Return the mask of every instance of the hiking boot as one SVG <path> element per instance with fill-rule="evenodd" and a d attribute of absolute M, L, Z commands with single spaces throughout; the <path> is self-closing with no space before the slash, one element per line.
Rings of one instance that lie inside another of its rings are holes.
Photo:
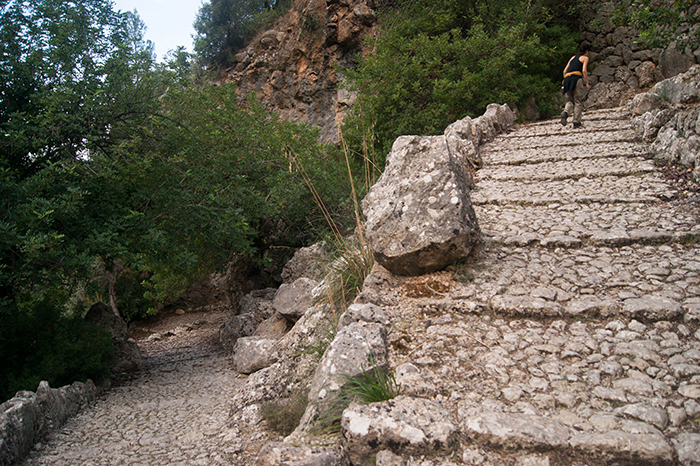
<path fill-rule="evenodd" d="M 574 123 L 573 126 L 574 130 L 575 129 L 583 128 L 583 125 L 580 123 Z"/>
<path fill-rule="evenodd" d="M 561 124 L 562 126 L 566 126 L 568 117 L 568 113 L 565 111 L 561 113 Z"/>

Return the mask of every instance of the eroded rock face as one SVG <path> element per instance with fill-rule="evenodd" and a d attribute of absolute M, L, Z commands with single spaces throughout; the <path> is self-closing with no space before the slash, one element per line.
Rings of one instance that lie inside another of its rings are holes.
<path fill-rule="evenodd" d="M 700 65 L 696 65 L 684 73 L 657 83 L 649 92 L 635 96 L 629 106 L 634 118 L 634 127 L 637 135 L 648 142 L 652 142 L 651 151 L 656 159 L 668 163 L 679 163 L 691 169 L 696 180 L 700 179 L 700 109 L 697 105 L 700 100 Z"/>
<path fill-rule="evenodd" d="M 449 452 L 458 441 L 458 432 L 456 424 L 451 420 L 450 413 L 441 408 L 439 404 L 426 399 L 401 396 L 388 401 L 366 405 L 351 404 L 343 413 L 341 423 L 341 441 L 344 450 L 353 465 L 373 465 L 378 452 L 387 449 L 405 456 L 411 455 L 442 454 Z"/>
<path fill-rule="evenodd" d="M 355 62 L 354 55 L 362 51 L 362 38 L 371 33 L 376 24 L 375 0 L 328 1 L 324 0 L 295 0 L 288 14 L 267 31 L 236 55 L 236 64 L 221 80 L 236 82 L 240 100 L 244 103 L 252 91 L 271 110 L 279 114 L 283 119 L 298 123 L 304 122 L 319 128 L 321 142 L 338 143 L 338 127 L 345 111 L 354 101 L 355 96 L 337 85 L 344 79 L 336 70 L 338 64 L 344 67 L 353 67 Z"/>
<path fill-rule="evenodd" d="M 105 330 L 109 333 L 115 348 L 115 354 L 117 361 L 111 368 L 113 372 L 134 371 L 142 367 L 143 361 L 139 348 L 135 341 L 128 337 L 128 329 L 125 321 L 113 313 L 109 307 L 99 301 L 91 307 L 85 317 L 85 320 L 92 323 Z"/>
<path fill-rule="evenodd" d="M 366 236 L 378 262 L 393 273 L 401 275 L 417 275 L 442 269 L 448 265 L 467 256 L 478 239 L 479 229 L 476 218 L 469 196 L 469 180 L 463 176 L 464 170 L 449 153 L 444 136 L 402 136 L 396 140 L 388 157 L 385 171 L 361 203 L 366 219 Z"/>
<path fill-rule="evenodd" d="M 22 460 L 29 452 L 34 444 L 44 439 L 49 433 L 63 425 L 67 419 L 73 416 L 81 409 L 94 401 L 98 390 L 90 380 L 86 383 L 77 382 L 57 389 L 52 389 L 47 382 L 42 381 L 37 389 L 36 393 L 25 391 L 18 392 L 12 399 L 0 404 L 0 465 L 12 465 Z"/>
<path fill-rule="evenodd" d="M 307 278 L 302 277 L 289 284 L 286 283 L 280 286 L 274 298 L 273 305 L 278 312 L 287 318 L 293 320 L 297 320 L 306 313 L 307 310 L 313 306 L 314 296 L 314 289 L 318 286 L 318 282 Z"/>

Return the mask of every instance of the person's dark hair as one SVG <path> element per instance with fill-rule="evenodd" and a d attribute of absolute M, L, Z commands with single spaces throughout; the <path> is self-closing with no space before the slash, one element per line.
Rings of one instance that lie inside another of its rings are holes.
<path fill-rule="evenodd" d="M 581 43 L 579 49 L 579 55 L 582 55 L 591 50 L 591 44 L 585 41 Z"/>

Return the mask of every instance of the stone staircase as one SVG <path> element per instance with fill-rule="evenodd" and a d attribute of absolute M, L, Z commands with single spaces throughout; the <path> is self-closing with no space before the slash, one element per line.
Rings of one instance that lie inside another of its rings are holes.
<path fill-rule="evenodd" d="M 403 425 L 420 430 L 429 450 L 410 449 L 413 440 L 405 440 L 402 463 L 392 463 L 384 451 L 375 464 L 469 465 L 700 464 L 700 242 L 700 206 L 680 193 L 646 155 L 646 147 L 635 140 L 630 121 L 621 108 L 585 113 L 583 130 L 573 130 L 553 120 L 518 127 L 480 148 L 484 166 L 476 173 L 472 201 L 486 242 L 468 262 L 450 270 L 418 277 L 399 277 L 377 270 L 366 280 L 364 293 L 376 299 L 393 324 L 389 337 L 391 365 L 406 395 L 388 403 L 383 416 L 397 416 L 390 422 L 373 419 L 369 408 L 351 407 L 342 441 L 351 458 L 361 458 L 402 444 L 395 436 L 384 443 L 382 435 L 353 430 L 352 425 Z M 410 413 L 415 399 L 430 400 L 432 408 L 421 403 L 422 413 Z M 359 438 L 370 434 L 364 445 Z"/>

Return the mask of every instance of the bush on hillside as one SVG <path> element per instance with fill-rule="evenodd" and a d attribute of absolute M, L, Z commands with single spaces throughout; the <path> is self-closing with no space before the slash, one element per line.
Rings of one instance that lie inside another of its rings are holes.
<path fill-rule="evenodd" d="M 354 72 L 348 72 L 352 88 L 359 93 L 358 100 L 344 128 L 351 147 L 357 151 L 369 140 L 372 150 L 381 155 L 387 153 L 396 137 L 411 134 L 430 135 L 441 134 L 449 124 L 468 115 L 474 117 L 481 115 L 490 102 L 524 105 L 534 98 L 541 115 L 553 115 L 563 65 L 578 46 L 578 35 L 562 15 L 546 2 L 528 2 L 513 0 L 495 5 L 491 2 L 467 2 L 456 0 L 433 2 L 416 0 L 402 2 L 398 9 L 386 12 L 380 17 L 381 29 L 376 39 L 369 44 L 371 52 Z"/>

